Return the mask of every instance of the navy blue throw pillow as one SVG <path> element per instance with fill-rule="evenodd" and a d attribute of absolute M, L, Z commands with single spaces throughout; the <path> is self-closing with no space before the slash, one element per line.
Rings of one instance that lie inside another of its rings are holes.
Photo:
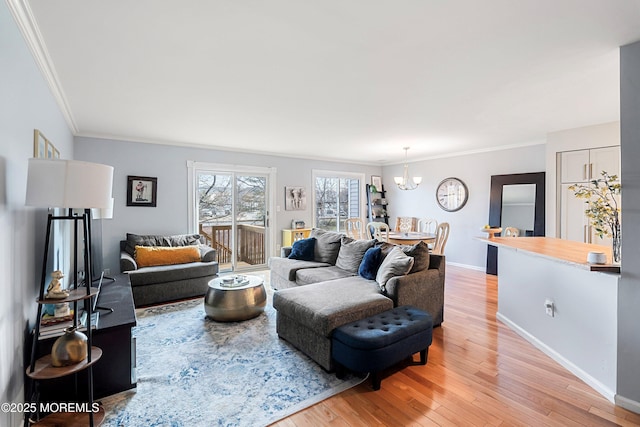
<path fill-rule="evenodd" d="M 309 261 L 313 261 L 315 253 L 314 248 L 315 248 L 316 238 L 311 236 L 310 238 L 299 240 L 293 243 L 291 252 L 288 258 L 293 259 Z"/>
<path fill-rule="evenodd" d="M 361 263 L 358 270 L 358 274 L 362 277 L 369 280 L 375 280 L 379 268 L 382 260 L 382 251 L 380 247 L 372 247 L 367 250 L 364 255 Z"/>

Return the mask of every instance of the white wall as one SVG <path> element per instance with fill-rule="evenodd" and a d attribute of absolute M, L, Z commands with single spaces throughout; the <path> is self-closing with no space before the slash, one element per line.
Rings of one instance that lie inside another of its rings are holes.
<path fill-rule="evenodd" d="M 489 220 L 489 200 L 491 176 L 504 174 L 538 172 L 545 171 L 545 147 L 542 142 L 538 145 L 484 153 L 473 154 L 415 162 L 409 164 L 409 175 L 414 176 L 422 176 L 423 182 L 416 190 L 404 191 L 397 189 L 393 181 L 393 177 L 402 175 L 402 164 L 383 167 L 383 184 L 387 192 L 388 208 L 392 228 L 397 216 L 432 217 L 441 222 L 450 222 L 451 230 L 445 250 L 447 262 L 469 266 L 485 271 L 487 246 L 473 238 L 484 235 L 480 230 Z M 435 194 L 437 185 L 446 177 L 458 177 L 468 186 L 469 196 L 467 204 L 458 212 L 446 212 L 437 205 Z"/>
<path fill-rule="evenodd" d="M 73 158 L 72 136 L 56 103 L 50 92 L 5 3 L 0 1 L 0 269 L 2 276 L 0 287 L 0 402 L 22 402 L 24 367 L 22 363 L 24 353 L 23 344 L 29 321 L 35 320 L 37 307 L 34 302 L 40 276 L 46 220 L 46 212 L 25 207 L 27 159 L 33 156 L 33 136 L 34 128 L 40 129 L 56 146 L 64 158 Z M 15 426 L 21 424 L 21 414 L 0 413 L 0 426 Z"/>
<path fill-rule="evenodd" d="M 498 318 L 613 402 L 616 388 L 617 313 L 618 276 L 605 273 L 592 272 L 570 263 L 502 246 L 498 250 L 499 259 L 498 294 Z M 546 314 L 544 305 L 548 298 L 553 302 L 555 312 L 553 318 Z M 597 321 L 593 320 L 597 312 Z"/>
<path fill-rule="evenodd" d="M 621 279 L 618 307 L 618 403 L 640 414 L 640 261 L 640 196 L 640 123 L 638 119 L 640 115 L 640 41 L 621 48 L 621 135 L 622 171 L 621 175 L 622 191 L 622 248 Z"/>
<path fill-rule="evenodd" d="M 312 160 L 180 146 L 174 146 L 79 137 L 75 141 L 76 159 L 98 162 L 115 166 L 113 194 L 115 199 L 113 220 L 103 220 L 103 237 L 104 267 L 119 272 L 119 241 L 125 238 L 127 232 L 139 234 L 176 234 L 188 232 L 187 160 L 224 164 L 267 167 L 277 168 L 276 197 L 280 211 L 275 213 L 276 245 L 281 245 L 281 229 L 290 227 L 292 219 L 303 219 L 307 225 L 313 224 L 311 200 L 312 169 L 364 173 L 368 183 L 371 175 L 380 175 L 381 167 L 346 163 Z M 128 175 L 158 177 L 157 207 L 126 207 L 126 180 Z M 306 211 L 288 211 L 284 209 L 284 186 L 306 186 L 309 202 Z"/>

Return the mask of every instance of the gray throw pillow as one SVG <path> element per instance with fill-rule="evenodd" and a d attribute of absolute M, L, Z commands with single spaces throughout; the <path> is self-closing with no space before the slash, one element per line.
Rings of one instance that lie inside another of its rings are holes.
<path fill-rule="evenodd" d="M 171 235 L 167 236 L 163 235 L 139 235 L 131 233 L 127 233 L 127 241 L 125 249 L 130 255 L 134 256 L 136 245 L 143 246 L 177 247 L 184 246 L 199 245 L 201 242 L 201 236 L 198 234 L 191 234 Z"/>
<path fill-rule="evenodd" d="M 328 263 L 334 266 L 340 249 L 341 242 L 341 238 L 345 235 L 341 233 L 333 232 L 315 228 L 310 232 L 310 237 L 316 237 L 316 243 L 314 253 L 314 260 L 317 262 L 321 262 Z"/>
<path fill-rule="evenodd" d="M 167 247 L 171 246 L 170 240 L 166 236 L 158 235 L 139 235 L 131 233 L 127 233 L 127 238 L 125 250 L 133 257 L 135 253 L 135 246 L 156 246 Z"/>
<path fill-rule="evenodd" d="M 336 266 L 342 269 L 353 273 L 357 273 L 365 252 L 374 245 L 376 240 L 357 240 L 344 236 L 341 240 L 341 244 L 336 262 Z"/>
<path fill-rule="evenodd" d="M 398 246 L 392 243 L 377 241 L 375 245 L 375 246 L 380 248 L 381 249 L 382 259 L 384 259 L 394 247 Z"/>
<path fill-rule="evenodd" d="M 421 271 L 429 268 L 430 259 L 429 256 L 429 249 L 427 244 L 422 241 L 414 245 L 405 245 L 401 246 L 404 253 L 409 256 L 414 258 L 414 263 L 412 268 L 409 273 L 413 273 Z"/>
<path fill-rule="evenodd" d="M 172 247 L 176 247 L 187 246 L 198 245 L 202 243 L 200 234 L 182 234 L 178 235 L 167 236 L 168 241 Z"/>
<path fill-rule="evenodd" d="M 208 246 L 202 245 L 198 245 L 199 248 L 201 256 L 201 261 L 204 262 L 210 262 L 217 261 L 217 251 L 212 248 Z"/>
<path fill-rule="evenodd" d="M 381 264 L 376 276 L 376 281 L 382 290 L 386 291 L 385 287 L 388 280 L 389 280 L 393 277 L 406 275 L 411 269 L 415 260 L 408 256 L 398 247 L 394 247 L 384 259 Z"/>

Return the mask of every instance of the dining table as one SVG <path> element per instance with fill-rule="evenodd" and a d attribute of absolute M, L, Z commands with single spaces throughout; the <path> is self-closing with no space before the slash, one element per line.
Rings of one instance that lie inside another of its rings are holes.
<path fill-rule="evenodd" d="M 390 243 L 401 244 L 415 244 L 420 242 L 431 243 L 435 242 L 436 234 L 423 232 L 389 232 L 388 239 Z"/>

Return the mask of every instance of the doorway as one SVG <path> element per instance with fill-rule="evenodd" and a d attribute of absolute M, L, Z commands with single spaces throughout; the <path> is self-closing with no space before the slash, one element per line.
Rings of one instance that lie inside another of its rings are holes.
<path fill-rule="evenodd" d="M 271 171 L 264 168 L 233 168 L 222 165 L 194 164 L 191 173 L 193 186 L 191 203 L 193 231 L 204 236 L 206 244 L 216 249 L 220 272 L 239 271 L 246 271 L 265 268 L 269 253 L 269 218 L 270 206 L 269 189 Z"/>

